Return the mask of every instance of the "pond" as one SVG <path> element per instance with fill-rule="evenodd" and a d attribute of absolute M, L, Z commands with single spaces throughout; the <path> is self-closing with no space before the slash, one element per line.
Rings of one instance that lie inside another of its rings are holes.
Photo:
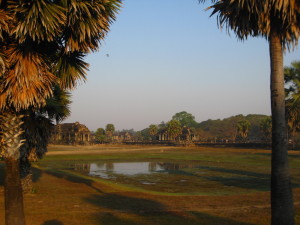
<path fill-rule="evenodd" d="M 55 168 L 59 170 L 66 170 L 101 179 L 120 185 L 140 190 L 140 189 L 157 192 L 174 193 L 216 195 L 221 195 L 239 193 L 247 193 L 250 191 L 265 191 L 269 189 L 269 175 L 261 171 L 256 171 L 257 167 L 247 168 L 240 164 L 224 163 L 212 161 L 188 160 L 169 160 L 160 159 L 156 160 L 152 159 L 151 161 L 116 161 L 112 160 L 70 161 L 49 161 L 42 164 L 46 168 Z"/>
<path fill-rule="evenodd" d="M 92 162 L 94 163 L 80 164 L 74 164 L 71 166 L 74 170 L 82 172 L 90 176 L 95 176 L 107 179 L 110 179 L 116 176 L 121 175 L 130 176 L 145 175 L 149 175 L 157 173 L 173 173 L 182 169 L 189 168 L 196 168 L 201 165 L 195 164 L 181 164 L 177 163 L 155 162 Z"/>

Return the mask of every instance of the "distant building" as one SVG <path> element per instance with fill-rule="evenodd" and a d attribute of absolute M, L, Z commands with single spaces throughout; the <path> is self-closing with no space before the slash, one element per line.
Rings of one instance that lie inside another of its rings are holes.
<path fill-rule="evenodd" d="M 61 124 L 54 126 L 54 130 L 53 128 L 50 144 L 58 144 L 77 145 L 89 145 L 91 142 L 91 133 L 88 128 L 84 125 L 79 123 L 80 122 L 77 122 L 73 123 L 67 123 Z"/>

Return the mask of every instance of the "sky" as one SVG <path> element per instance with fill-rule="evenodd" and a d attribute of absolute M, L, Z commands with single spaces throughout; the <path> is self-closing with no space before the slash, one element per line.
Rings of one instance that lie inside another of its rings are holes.
<path fill-rule="evenodd" d="M 142 130 L 152 124 L 157 124 L 170 121 L 177 112 L 185 111 L 194 115 L 197 122 L 213 119 L 221 119 L 240 114 L 261 114 L 270 115 L 270 66 L 268 42 L 263 38 L 249 38 L 244 41 L 239 41 L 233 33 L 228 34 L 225 29 L 221 30 L 218 28 L 216 16 L 210 17 L 210 11 L 204 11 L 208 4 L 199 4 L 197 0 L 124 0 L 122 8 L 101 46 L 100 50 L 87 56 L 86 60 L 90 65 L 86 82 L 82 82 L 72 93 L 71 116 L 63 122 L 79 122 L 86 125 L 90 130 L 94 131 L 98 128 L 105 128 L 106 124 L 112 123 L 117 130 L 127 129 Z M 293 52 L 286 52 L 284 56 L 284 65 L 289 66 L 292 61 L 300 60 L 300 50 L 298 46 Z"/>

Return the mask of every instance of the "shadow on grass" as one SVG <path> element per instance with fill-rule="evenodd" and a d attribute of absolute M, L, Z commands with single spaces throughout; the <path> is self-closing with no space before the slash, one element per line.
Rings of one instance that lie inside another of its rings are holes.
<path fill-rule="evenodd" d="M 196 177 L 207 180 L 221 183 L 226 186 L 238 187 L 239 188 L 251 189 L 259 191 L 268 191 L 270 187 L 270 174 L 261 173 L 249 171 L 241 170 L 210 166 L 198 166 L 193 168 L 199 169 L 201 173 L 190 172 L 182 170 L 169 170 L 168 173 L 171 174 L 177 174 L 187 176 L 191 176 Z M 209 174 L 210 172 L 217 172 L 218 175 Z"/>
<path fill-rule="evenodd" d="M 139 213 L 147 211 L 148 212 L 155 211 L 160 211 L 165 210 L 165 207 L 159 203 L 151 200 L 132 197 L 114 194 L 107 194 L 103 195 L 93 195 L 89 198 L 88 198 L 84 200 L 95 205 L 103 207 L 110 209 L 117 210 L 122 212 Z"/>
<path fill-rule="evenodd" d="M 183 211 L 177 212 L 168 211 L 163 205 L 157 202 L 145 199 L 124 196 L 113 194 L 108 194 L 103 196 L 93 195 L 89 198 L 85 199 L 88 202 L 100 207 L 102 207 L 115 211 L 109 212 L 103 212 L 95 213 L 94 216 L 99 225 L 113 225 L 117 224 L 128 225 L 175 225 L 197 225 L 201 224 L 218 225 L 252 225 L 254 224 L 240 222 L 225 218 L 210 215 L 205 213 L 195 212 L 187 212 Z"/>
<path fill-rule="evenodd" d="M 100 193 L 102 193 L 102 191 L 100 189 L 93 186 L 94 181 L 93 180 L 84 178 L 85 177 L 78 176 L 74 174 L 69 174 L 63 171 L 57 170 L 44 170 L 45 173 L 49 174 L 58 178 L 64 179 L 71 182 L 75 183 L 79 183 L 84 184 Z"/>
<path fill-rule="evenodd" d="M 50 220 L 45 222 L 41 225 L 64 225 L 61 221 L 55 220 Z"/>
<path fill-rule="evenodd" d="M 227 186 L 231 186 L 248 189 L 251 189 L 259 191 L 268 191 L 270 188 L 270 174 L 260 173 L 248 171 L 231 169 L 224 168 L 218 167 L 209 167 L 205 166 L 200 168 L 205 169 L 211 171 L 224 173 L 230 175 L 220 176 L 202 176 L 202 178 L 212 181 L 219 182 Z"/>

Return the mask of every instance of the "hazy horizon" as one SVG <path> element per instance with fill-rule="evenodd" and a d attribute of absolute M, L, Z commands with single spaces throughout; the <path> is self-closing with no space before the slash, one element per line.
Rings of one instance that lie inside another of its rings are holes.
<path fill-rule="evenodd" d="M 259 114 L 270 115 L 270 72 L 268 42 L 263 38 L 250 38 L 244 42 L 238 41 L 233 33 L 229 36 L 225 29 L 221 32 L 217 26 L 216 17 L 209 17 L 211 12 L 204 10 L 209 4 L 198 4 L 198 0 L 166 0 L 162 1 L 132 0 L 125 0 L 123 7 L 104 42 L 99 52 L 88 55 L 87 60 L 90 65 L 87 81 L 72 92 L 73 96 L 73 102 L 71 106 L 72 114 L 65 122 L 79 122 L 86 125 L 92 131 L 111 123 L 115 125 L 116 130 L 129 129 L 140 130 L 152 124 L 169 121 L 176 112 L 186 111 L 194 115 L 197 123 L 209 119 L 221 119 L 240 114 Z M 292 61 L 300 60 L 299 46 L 294 52 L 285 54 L 284 65 L 289 66 Z"/>

